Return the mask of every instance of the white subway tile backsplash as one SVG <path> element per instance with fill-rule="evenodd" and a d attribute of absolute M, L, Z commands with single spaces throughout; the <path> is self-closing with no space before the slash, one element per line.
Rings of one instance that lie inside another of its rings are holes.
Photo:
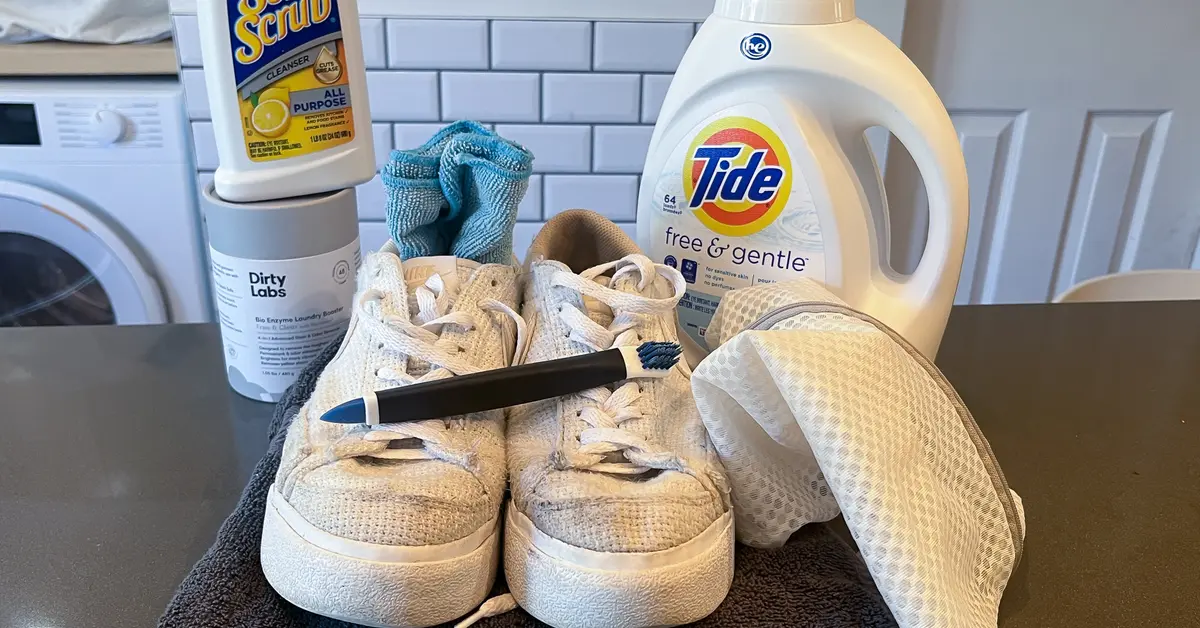
<path fill-rule="evenodd" d="M 434 121 L 438 119 L 438 75 L 434 72 L 368 71 L 367 76 L 370 108 L 373 121 Z"/>
<path fill-rule="evenodd" d="M 589 70 L 591 66 L 591 22 L 517 21 L 494 21 L 492 25 L 492 68 L 510 70 Z"/>
<path fill-rule="evenodd" d="M 376 252 L 391 238 L 386 223 L 369 221 L 361 221 L 359 225 L 360 250 L 364 259 L 368 253 Z"/>
<path fill-rule="evenodd" d="M 192 129 L 196 168 L 206 170 L 215 170 L 219 165 L 219 161 L 214 130 L 211 122 L 192 122 Z"/>
<path fill-rule="evenodd" d="M 376 167 L 381 168 L 388 162 L 393 143 L 391 124 L 381 123 L 376 123 L 372 125 L 373 144 L 375 155 Z"/>
<path fill-rule="evenodd" d="M 594 70 L 609 71 L 674 72 L 694 35 L 694 24 L 688 23 L 599 22 L 595 24 L 594 53 Z"/>
<path fill-rule="evenodd" d="M 488 26 L 486 21 L 479 20 L 387 19 L 388 65 L 393 68 L 416 69 L 488 69 Z"/>
<path fill-rule="evenodd" d="M 528 250 L 536 236 L 544 224 L 538 223 L 516 223 L 514 231 L 513 253 L 520 260 L 524 262 Z"/>
<path fill-rule="evenodd" d="M 384 32 L 384 20 L 377 18 L 360 18 L 361 41 L 363 50 L 365 68 L 370 69 L 383 69 L 387 67 L 387 50 Z"/>
<path fill-rule="evenodd" d="M 539 76 L 535 74 L 499 72 L 443 72 L 442 77 L 442 120 L 476 119 L 500 122 L 536 122 L 539 118 Z"/>
<path fill-rule="evenodd" d="M 496 132 L 528 147 L 536 156 L 528 191 L 518 208 L 514 252 L 522 258 L 546 218 L 573 207 L 592 208 L 610 217 L 629 234 L 634 236 L 638 186 L 648 144 L 675 70 L 699 24 L 513 20 L 389 19 L 370 17 L 360 19 L 373 125 L 372 130 L 377 166 L 386 164 L 392 148 L 411 149 L 421 146 L 447 122 L 465 118 L 497 123 Z M 199 171 L 210 171 L 218 165 L 204 78 L 196 17 L 173 16 L 176 43 Z M 375 251 L 389 238 L 385 222 L 387 194 L 379 175 L 356 188 L 363 251 Z M 201 172 L 200 182 L 212 179 L 212 172 Z"/>
<path fill-rule="evenodd" d="M 367 220 L 384 220 L 386 216 L 386 209 L 387 197 L 386 190 L 378 173 L 373 179 L 356 187 L 356 194 L 359 218 Z"/>
<path fill-rule="evenodd" d="M 399 150 L 409 150 L 418 148 L 444 127 L 443 123 L 425 123 L 421 124 L 394 124 L 394 147 Z"/>
<path fill-rule="evenodd" d="M 544 121 L 551 122 L 637 122 L 639 118 L 640 81 L 637 75 L 579 73 L 575 74 L 545 74 L 543 78 L 543 95 Z"/>
<path fill-rule="evenodd" d="M 529 180 L 529 187 L 525 196 L 518 207 L 518 213 L 517 220 L 521 222 L 536 222 L 542 220 L 542 175 L 532 175 Z"/>
<path fill-rule="evenodd" d="M 672 74 L 648 74 L 643 76 L 643 88 L 641 122 L 652 124 L 656 122 L 673 77 Z"/>
<path fill-rule="evenodd" d="M 533 172 L 569 173 L 589 171 L 591 156 L 591 130 L 589 126 L 567 125 L 502 125 L 497 125 L 496 131 L 499 135 L 522 144 L 534 153 Z"/>
<path fill-rule="evenodd" d="M 180 71 L 180 80 L 185 96 L 188 118 L 194 120 L 198 119 L 207 120 L 211 117 L 203 70 L 197 69 L 185 69 Z"/>
<path fill-rule="evenodd" d="M 633 240 L 637 241 L 637 232 L 636 223 L 618 223 L 618 226 Z"/>
<path fill-rule="evenodd" d="M 638 174 L 642 172 L 654 127 L 640 125 L 638 126 L 599 126 L 595 128 L 593 167 L 594 172 Z"/>
<path fill-rule="evenodd" d="M 202 65 L 202 55 L 200 45 L 198 18 L 194 15 L 177 15 L 172 18 L 174 30 L 173 38 L 179 62 L 181 67 L 198 67 Z"/>
<path fill-rule="evenodd" d="M 638 188 L 638 177 L 634 175 L 546 175 L 544 181 L 544 216 L 548 218 L 568 209 L 580 208 L 593 210 L 606 216 L 615 222 L 635 220 Z"/>

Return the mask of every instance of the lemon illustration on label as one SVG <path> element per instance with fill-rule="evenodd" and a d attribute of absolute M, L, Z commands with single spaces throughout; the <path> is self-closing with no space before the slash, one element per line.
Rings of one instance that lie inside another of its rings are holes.
<path fill-rule="evenodd" d="M 277 99 L 261 99 L 259 103 L 254 109 L 251 115 L 251 122 L 255 130 L 264 137 L 275 138 L 287 131 L 290 121 L 289 105 L 285 102 Z"/>
<path fill-rule="evenodd" d="M 289 89 L 285 87 L 274 87 L 263 90 L 260 94 L 259 100 L 279 100 L 290 106 L 291 95 Z"/>

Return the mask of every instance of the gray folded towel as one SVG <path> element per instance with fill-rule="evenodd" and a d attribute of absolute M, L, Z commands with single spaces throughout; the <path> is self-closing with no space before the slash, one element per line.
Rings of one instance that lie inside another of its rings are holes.
<path fill-rule="evenodd" d="M 308 613 L 283 600 L 264 579 L 259 562 L 260 542 L 267 495 L 278 468 L 287 427 L 312 392 L 320 373 L 336 352 L 341 340 L 328 347 L 307 367 L 277 405 L 269 429 L 270 447 L 255 469 L 235 509 L 218 531 L 216 540 L 183 581 L 159 621 L 160 628 L 348 628 L 351 624 Z M 824 628 L 891 627 L 897 626 L 859 556 L 826 525 L 809 525 L 797 532 L 783 548 L 768 550 L 737 546 L 734 579 L 730 594 L 716 612 L 695 625 L 709 628 L 775 626 Z M 480 621 L 479 628 L 505 628 L 543 625 L 520 610 Z M 496 593 L 506 590 L 501 573 L 496 586 Z"/>

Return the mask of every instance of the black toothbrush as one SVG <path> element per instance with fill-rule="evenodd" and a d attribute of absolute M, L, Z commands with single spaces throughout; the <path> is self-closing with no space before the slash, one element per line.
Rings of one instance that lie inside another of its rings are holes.
<path fill-rule="evenodd" d="M 584 355 L 499 369 L 373 392 L 338 405 L 322 415 L 321 421 L 344 424 L 378 424 L 410 422 L 455 416 L 509 407 L 575 393 L 629 379 L 666 377 L 679 360 L 682 350 L 679 344 L 668 342 L 647 342 L 637 347 L 621 347 Z"/>

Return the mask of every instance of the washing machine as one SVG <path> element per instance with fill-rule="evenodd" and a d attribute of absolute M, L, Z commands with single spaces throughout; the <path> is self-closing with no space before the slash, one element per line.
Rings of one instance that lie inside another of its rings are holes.
<path fill-rule="evenodd" d="M 48 79 L 0 81 L 0 326 L 42 326 L 205 322 L 212 319 L 189 136 L 182 91 L 176 79 Z"/>

